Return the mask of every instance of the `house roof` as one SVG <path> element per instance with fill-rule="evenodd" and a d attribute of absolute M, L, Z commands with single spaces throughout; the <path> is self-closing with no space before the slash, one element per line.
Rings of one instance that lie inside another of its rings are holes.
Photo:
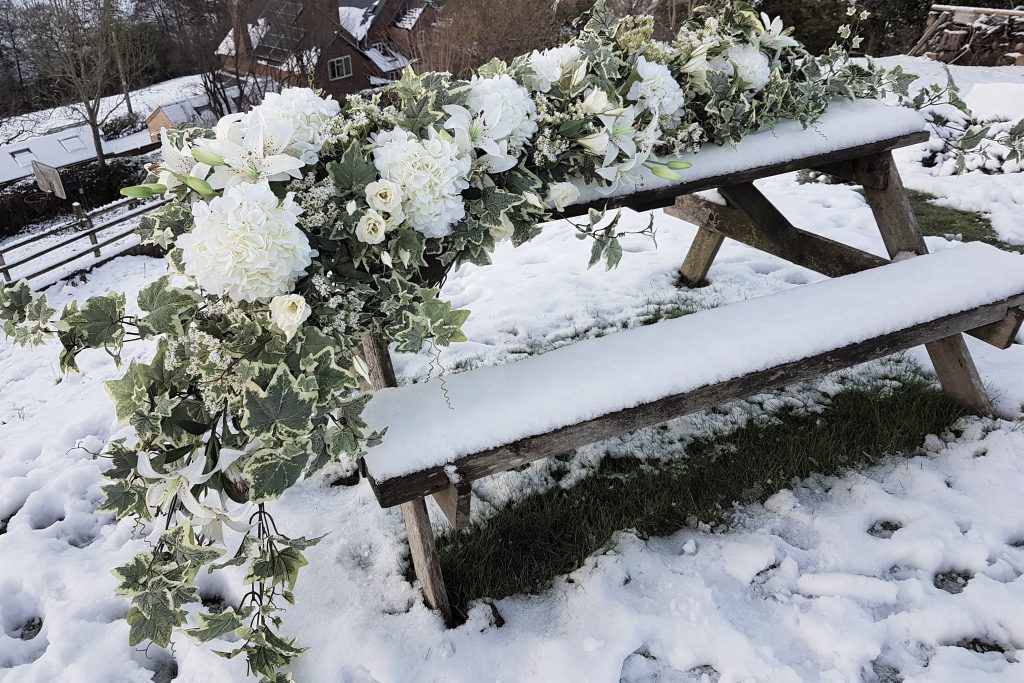
<path fill-rule="evenodd" d="M 339 20 L 341 26 L 359 41 L 364 40 L 386 4 L 386 0 L 339 0 L 338 8 Z"/>
<path fill-rule="evenodd" d="M 95 158 L 96 154 L 91 131 L 87 125 L 77 125 L 22 141 L 0 146 L 0 183 L 6 183 L 33 175 L 32 163 L 33 160 L 58 168 L 76 164 Z M 113 140 L 102 140 L 103 151 L 108 154 L 120 154 L 144 148 L 152 143 L 148 129 Z"/>

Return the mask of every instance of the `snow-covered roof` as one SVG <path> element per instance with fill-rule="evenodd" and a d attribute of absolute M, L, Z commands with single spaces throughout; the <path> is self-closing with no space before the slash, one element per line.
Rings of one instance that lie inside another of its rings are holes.
<path fill-rule="evenodd" d="M 6 145 L 0 146 L 0 183 L 6 183 L 33 175 L 32 162 L 34 160 L 58 168 L 76 164 L 95 158 L 96 154 L 91 131 L 87 125 L 77 125 L 55 132 Z M 148 129 L 113 140 L 102 140 L 103 151 L 107 154 L 121 154 L 141 149 L 152 143 Z"/>
<path fill-rule="evenodd" d="M 265 18 L 261 17 L 253 24 L 247 24 L 247 28 L 249 33 L 251 47 L 255 49 L 259 44 L 264 35 L 266 35 L 269 26 Z M 231 56 L 235 56 L 236 44 L 234 34 L 234 29 L 231 28 L 216 50 L 216 55 Z"/>
<path fill-rule="evenodd" d="M 365 39 L 371 27 L 385 5 L 385 0 L 339 0 L 338 12 L 340 25 L 353 36 L 356 40 L 361 41 Z"/>
<path fill-rule="evenodd" d="M 395 23 L 396 27 L 408 30 L 412 30 L 425 10 L 425 6 L 421 6 L 411 8 L 402 15 Z"/>
<path fill-rule="evenodd" d="M 363 54 L 369 58 L 381 71 L 388 72 L 402 69 L 410 64 L 410 59 L 404 55 L 389 47 L 374 47 L 363 51 Z"/>

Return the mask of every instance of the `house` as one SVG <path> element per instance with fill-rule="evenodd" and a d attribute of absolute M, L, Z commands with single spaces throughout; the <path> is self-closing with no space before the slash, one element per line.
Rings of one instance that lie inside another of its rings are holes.
<path fill-rule="evenodd" d="M 96 153 L 91 131 L 87 124 L 65 126 L 28 139 L 0 146 L 0 185 L 34 175 L 31 161 L 37 161 L 56 168 L 63 168 L 95 159 Z M 148 131 L 140 131 L 117 139 L 101 140 L 104 152 L 108 157 L 138 154 L 155 149 Z"/>
<path fill-rule="evenodd" d="M 220 112 L 226 108 L 231 111 L 237 111 L 240 89 L 238 85 L 225 85 L 221 92 L 225 101 L 218 107 L 212 106 L 209 94 L 203 94 L 158 106 L 144 121 L 153 141 L 159 141 L 160 129 L 179 129 L 191 127 L 204 127 L 211 128 L 215 126 L 220 117 Z"/>
<path fill-rule="evenodd" d="M 419 33 L 428 28 L 436 17 L 437 10 L 432 0 L 287 0 L 231 0 L 232 28 L 217 50 L 227 71 L 244 73 L 271 78 L 284 85 L 313 85 L 338 98 L 382 85 L 399 77 L 416 52 Z"/>

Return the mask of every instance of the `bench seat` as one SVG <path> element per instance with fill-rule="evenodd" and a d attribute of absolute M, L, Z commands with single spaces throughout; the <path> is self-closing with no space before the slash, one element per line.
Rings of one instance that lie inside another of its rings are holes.
<path fill-rule="evenodd" d="M 586 428 L 589 422 L 622 414 L 608 429 L 607 435 L 658 423 L 673 416 L 875 358 L 892 352 L 1003 320 L 1010 308 L 1024 306 L 1024 258 L 981 243 L 969 243 L 869 270 L 577 343 L 509 364 L 481 368 L 445 377 L 449 408 L 439 379 L 376 391 L 364 414 L 371 426 L 388 428 L 385 440 L 366 454 L 363 469 L 385 508 L 442 490 L 461 477 L 473 480 L 543 456 L 555 454 L 598 440 L 603 433 Z M 737 377 L 748 384 L 727 387 Z M 535 445 L 540 452 L 527 453 Z"/>

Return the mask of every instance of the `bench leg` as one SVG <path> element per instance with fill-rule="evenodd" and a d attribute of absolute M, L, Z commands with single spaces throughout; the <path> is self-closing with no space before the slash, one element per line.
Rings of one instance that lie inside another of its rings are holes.
<path fill-rule="evenodd" d="M 921 254 L 927 253 L 927 248 L 895 164 L 889 152 L 857 160 L 857 177 L 862 177 L 865 194 L 891 259 L 906 253 Z M 962 335 L 959 334 L 925 345 L 943 389 L 962 404 L 981 414 L 992 414 L 994 410 Z M 880 177 L 884 182 L 877 182 Z"/>
<path fill-rule="evenodd" d="M 402 512 L 405 523 L 415 573 L 420 582 L 426 604 L 431 608 L 440 611 L 447 625 L 452 625 L 453 616 L 434 542 L 434 538 L 424 498 L 420 498 L 401 505 Z"/>
<path fill-rule="evenodd" d="M 697 286 L 704 282 L 711 266 L 725 238 L 722 234 L 699 225 L 697 234 L 694 239 L 679 271 L 682 278 L 688 286 Z"/>

